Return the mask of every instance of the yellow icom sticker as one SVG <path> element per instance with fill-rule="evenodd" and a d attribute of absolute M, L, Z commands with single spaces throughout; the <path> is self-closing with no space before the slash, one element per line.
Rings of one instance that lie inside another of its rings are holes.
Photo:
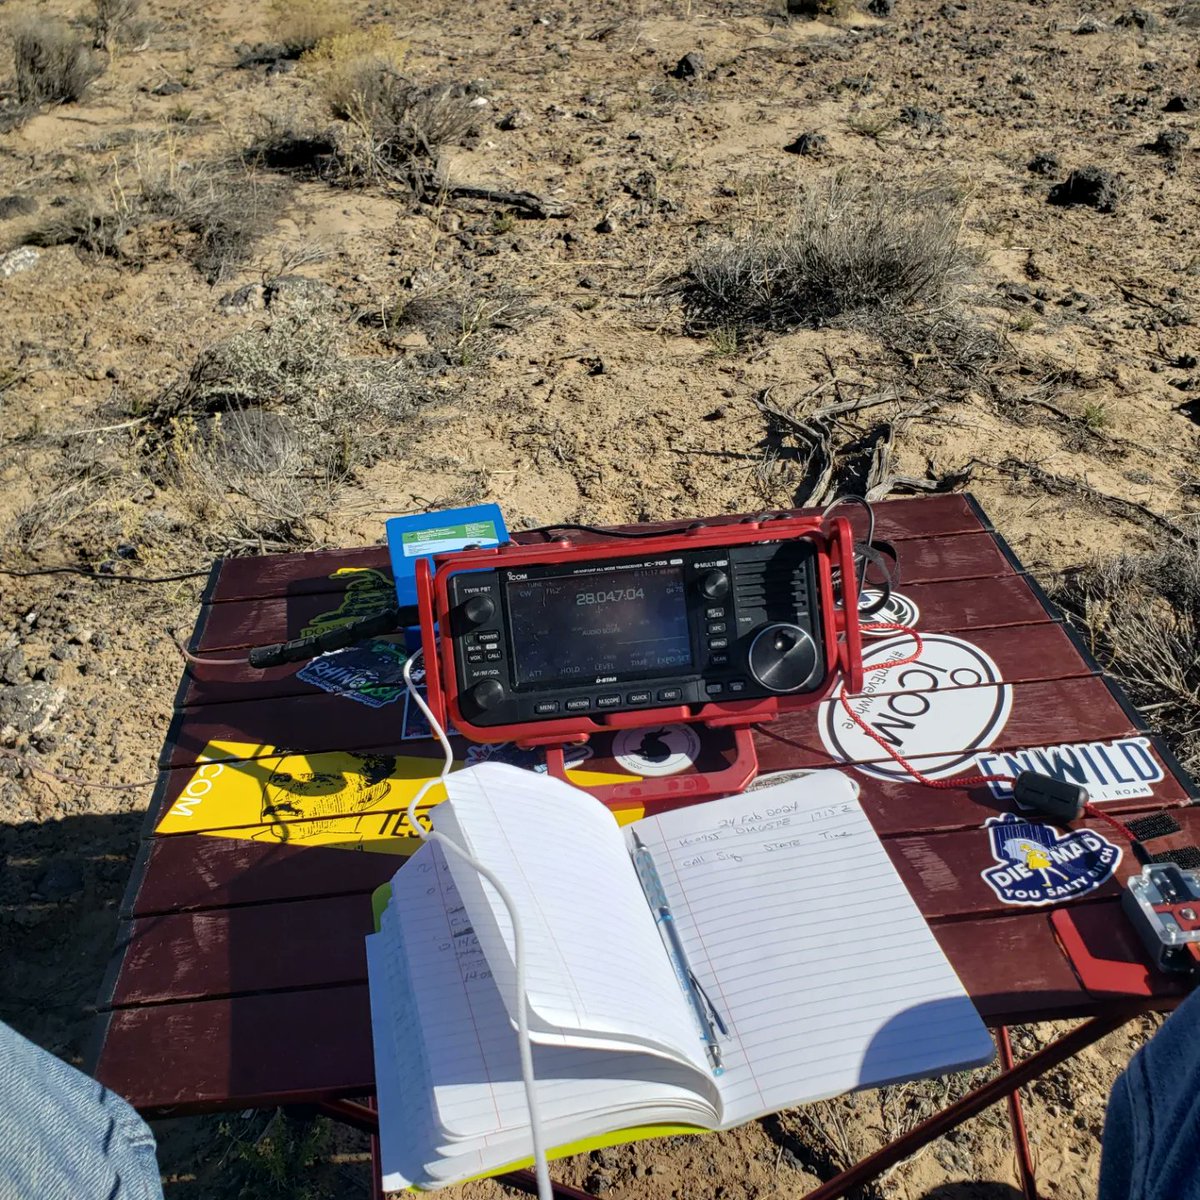
<path fill-rule="evenodd" d="M 406 809 L 423 782 L 441 772 L 441 760 L 412 756 L 334 752 L 299 754 L 251 743 L 215 741 L 205 747 L 183 790 L 157 824 L 156 834 L 196 833 L 271 843 L 408 854 L 421 843 L 408 822 Z M 444 789 L 434 788 L 415 816 L 426 830 L 429 826 L 428 809 L 444 797 Z"/>

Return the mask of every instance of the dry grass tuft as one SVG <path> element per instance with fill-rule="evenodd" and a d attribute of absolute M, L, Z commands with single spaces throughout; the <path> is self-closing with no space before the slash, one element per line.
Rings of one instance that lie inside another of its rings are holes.
<path fill-rule="evenodd" d="M 944 304 L 967 273 L 973 258 L 960 241 L 964 202 L 958 193 L 942 183 L 889 184 L 835 175 L 813 189 L 782 222 L 777 219 L 757 223 L 744 236 L 704 246 L 667 289 L 680 297 L 692 327 L 784 329 L 916 308 L 933 309 Z"/>
<path fill-rule="evenodd" d="M 150 31 L 152 24 L 143 17 L 144 0 L 94 0 L 94 14 L 92 24 L 94 36 L 93 47 L 100 50 L 107 50 L 112 43 L 135 44 L 142 42 Z"/>
<path fill-rule="evenodd" d="M 289 547 L 320 541 L 320 525 L 334 507 L 341 490 L 405 430 L 410 432 L 423 394 L 423 376 L 403 359 L 384 359 L 364 353 L 354 345 L 354 326 L 317 290 L 295 296 L 266 327 L 239 332 L 204 351 L 184 377 L 146 411 L 148 459 L 165 480 L 183 492 L 211 542 L 232 549 Z"/>
<path fill-rule="evenodd" d="M 104 67 L 81 37 L 62 22 L 27 18 L 17 24 L 13 31 L 13 42 L 17 100 L 22 109 L 31 110 L 47 105 L 77 102 L 84 98 L 91 84 L 103 73 Z"/>
<path fill-rule="evenodd" d="M 149 225 L 171 225 L 191 236 L 183 252 L 212 284 L 226 277 L 273 224 L 286 192 L 286 184 L 276 177 L 256 172 L 252 167 L 239 163 L 190 166 L 178 161 L 173 142 L 157 147 L 138 146 L 129 160 L 119 164 L 91 187 L 85 196 L 57 210 L 27 236 L 34 245 L 75 245 L 89 254 L 136 262 L 140 252 L 131 235 Z"/>
<path fill-rule="evenodd" d="M 318 90 L 334 116 L 340 119 L 350 119 L 352 114 L 373 107 L 372 97 L 379 89 L 378 78 L 399 75 L 408 51 L 408 43 L 395 38 L 381 25 L 367 30 L 357 30 L 324 39 L 304 58 L 304 66 L 315 78 Z"/>
<path fill-rule="evenodd" d="M 1149 714 L 1153 723 L 1170 742 L 1183 765 L 1192 775 L 1200 775 L 1200 535 L 1189 541 L 1171 541 L 1149 554 L 1123 555 L 1106 562 L 1097 562 L 1064 575 L 1050 594 L 1087 636 L 1094 654 L 1125 685 L 1135 705 Z"/>
<path fill-rule="evenodd" d="M 351 23 L 343 5 L 334 0 L 271 0 L 269 11 L 271 34 L 290 57 L 297 57 L 311 50 L 323 41 L 345 34 Z"/>

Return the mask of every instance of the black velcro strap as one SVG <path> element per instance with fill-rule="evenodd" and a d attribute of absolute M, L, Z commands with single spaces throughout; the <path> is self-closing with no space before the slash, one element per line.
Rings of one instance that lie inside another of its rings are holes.
<path fill-rule="evenodd" d="M 1183 870 L 1193 870 L 1200 869 L 1200 847 L 1192 846 L 1185 846 L 1175 849 L 1158 852 L 1151 856 L 1151 861 L 1155 863 L 1173 863 Z"/>
<path fill-rule="evenodd" d="M 1137 839 L 1144 842 L 1179 832 L 1182 826 L 1165 810 L 1124 821 L 1127 827 Z"/>

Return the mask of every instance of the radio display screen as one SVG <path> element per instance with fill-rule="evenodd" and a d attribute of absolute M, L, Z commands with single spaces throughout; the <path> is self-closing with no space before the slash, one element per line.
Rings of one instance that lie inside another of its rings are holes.
<path fill-rule="evenodd" d="M 512 632 L 515 679 L 518 686 L 592 681 L 593 677 L 612 675 L 619 678 L 677 674 L 692 667 L 693 661 L 682 566 L 664 566 L 566 576 L 548 576 L 507 582 L 507 599 Z"/>

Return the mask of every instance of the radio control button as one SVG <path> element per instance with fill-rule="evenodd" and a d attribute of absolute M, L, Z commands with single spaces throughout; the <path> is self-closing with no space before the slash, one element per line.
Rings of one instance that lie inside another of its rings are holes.
<path fill-rule="evenodd" d="M 483 644 L 494 643 L 498 642 L 501 634 L 497 631 L 484 631 L 477 635 L 478 642 Z"/>
<path fill-rule="evenodd" d="M 657 694 L 657 699 L 662 702 L 677 702 L 682 700 L 682 688 L 661 689 Z"/>
<path fill-rule="evenodd" d="M 471 625 L 481 625 L 485 623 L 494 615 L 496 608 L 495 601 L 491 596 L 484 594 L 471 596 L 462 606 L 463 615 Z"/>
<path fill-rule="evenodd" d="M 708 645 L 711 650 L 724 650 L 728 648 L 729 642 L 727 637 L 714 637 L 709 640 Z"/>
<path fill-rule="evenodd" d="M 747 685 L 745 680 L 738 679 L 728 681 L 728 687 L 731 693 L 740 693 L 744 691 Z"/>
<path fill-rule="evenodd" d="M 503 653 L 497 650 L 489 651 L 485 654 L 486 661 L 493 662 L 503 661 Z"/>
<path fill-rule="evenodd" d="M 494 678 L 487 678 L 474 685 L 470 690 L 468 695 L 473 706 L 479 710 L 484 711 L 497 705 L 505 698 L 505 690 L 499 680 Z"/>
<path fill-rule="evenodd" d="M 471 664 L 476 664 L 484 662 L 484 656 L 483 652 L 474 651 L 466 653 L 466 661 Z"/>
<path fill-rule="evenodd" d="M 549 715 L 559 712 L 559 701 L 543 701 L 535 703 L 533 711 L 537 715 Z"/>
<path fill-rule="evenodd" d="M 591 706 L 591 702 L 589 698 L 581 697 L 566 700 L 564 707 L 568 711 L 587 711 Z"/>
<path fill-rule="evenodd" d="M 708 633 L 711 635 L 717 635 L 727 633 L 727 624 L 723 621 L 713 621 L 708 624 Z"/>
<path fill-rule="evenodd" d="M 649 704 L 652 700 L 652 693 L 648 690 L 632 692 L 627 694 L 626 699 L 627 703 L 632 704 Z"/>
<path fill-rule="evenodd" d="M 717 652 L 709 654 L 709 664 L 713 666 L 724 666 L 729 664 L 729 655 L 725 652 Z"/>
<path fill-rule="evenodd" d="M 620 706 L 622 697 L 618 694 L 610 694 L 597 697 L 596 703 L 597 708 L 611 708 Z"/>
<path fill-rule="evenodd" d="M 707 619 L 720 619 L 726 617 L 726 611 L 724 606 L 712 606 L 705 609 L 705 615 Z"/>
<path fill-rule="evenodd" d="M 719 682 L 708 682 L 705 688 L 707 694 L 711 696 L 721 694 L 724 689 L 724 684 Z"/>
<path fill-rule="evenodd" d="M 710 600 L 722 600 L 729 593 L 730 583 L 728 575 L 724 570 L 714 570 L 707 572 L 700 582 L 701 593 Z"/>

